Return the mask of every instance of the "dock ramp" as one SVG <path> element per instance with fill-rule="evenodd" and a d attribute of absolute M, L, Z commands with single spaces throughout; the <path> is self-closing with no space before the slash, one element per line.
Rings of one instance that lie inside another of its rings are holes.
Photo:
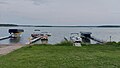
<path fill-rule="evenodd" d="M 90 39 L 99 43 L 105 43 L 105 41 L 98 39 L 94 37 L 89 37 Z"/>
<path fill-rule="evenodd" d="M 80 32 L 81 34 L 81 38 L 87 40 L 91 40 L 95 41 L 99 43 L 105 43 L 105 41 L 98 39 L 90 35 L 93 33 L 89 32 Z"/>
<path fill-rule="evenodd" d="M 7 36 L 3 37 L 0 37 L 0 41 L 3 40 L 11 38 L 11 36 Z"/>

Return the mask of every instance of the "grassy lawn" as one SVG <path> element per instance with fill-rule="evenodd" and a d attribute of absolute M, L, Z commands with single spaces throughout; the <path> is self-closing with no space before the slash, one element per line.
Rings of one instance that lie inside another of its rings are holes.
<path fill-rule="evenodd" d="M 37 46 L 39 45 L 35 46 L 29 47 L 24 47 L 13 52 L 7 55 L 1 56 L 0 57 L 0 68 L 120 68 L 120 46 L 99 46 L 94 45 L 88 46 L 79 47 L 71 46 L 59 46 L 41 45 Z"/>

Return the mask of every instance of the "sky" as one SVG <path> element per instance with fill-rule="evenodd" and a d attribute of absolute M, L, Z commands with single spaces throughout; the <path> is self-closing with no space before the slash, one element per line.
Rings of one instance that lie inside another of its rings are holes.
<path fill-rule="evenodd" d="M 0 0 L 0 24 L 22 24 L 27 25 L 25 24 L 36 25 L 77 25 L 81 26 L 85 25 L 89 26 L 96 25 L 120 25 L 120 0 Z"/>

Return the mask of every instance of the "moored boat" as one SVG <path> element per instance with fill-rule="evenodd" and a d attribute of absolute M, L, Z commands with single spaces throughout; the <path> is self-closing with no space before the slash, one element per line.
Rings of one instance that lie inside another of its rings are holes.
<path fill-rule="evenodd" d="M 22 29 L 9 29 L 9 31 L 7 31 L 11 34 L 11 38 L 15 38 L 20 37 L 21 33 L 25 31 Z"/>
<path fill-rule="evenodd" d="M 72 43 L 73 41 L 73 45 L 76 46 L 81 46 L 81 39 L 79 33 L 71 33 L 70 40 Z"/>

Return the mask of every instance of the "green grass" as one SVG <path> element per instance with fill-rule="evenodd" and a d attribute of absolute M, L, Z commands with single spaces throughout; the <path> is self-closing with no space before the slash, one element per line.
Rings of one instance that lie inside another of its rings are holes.
<path fill-rule="evenodd" d="M 79 47 L 71 46 L 66 46 L 44 45 L 39 45 L 35 46 L 29 47 L 24 47 L 13 52 L 9 54 L 2 56 L 0 56 L 0 68 L 120 68 L 120 46 L 105 45 L 105 46 L 96 45 L 86 46 Z"/>

